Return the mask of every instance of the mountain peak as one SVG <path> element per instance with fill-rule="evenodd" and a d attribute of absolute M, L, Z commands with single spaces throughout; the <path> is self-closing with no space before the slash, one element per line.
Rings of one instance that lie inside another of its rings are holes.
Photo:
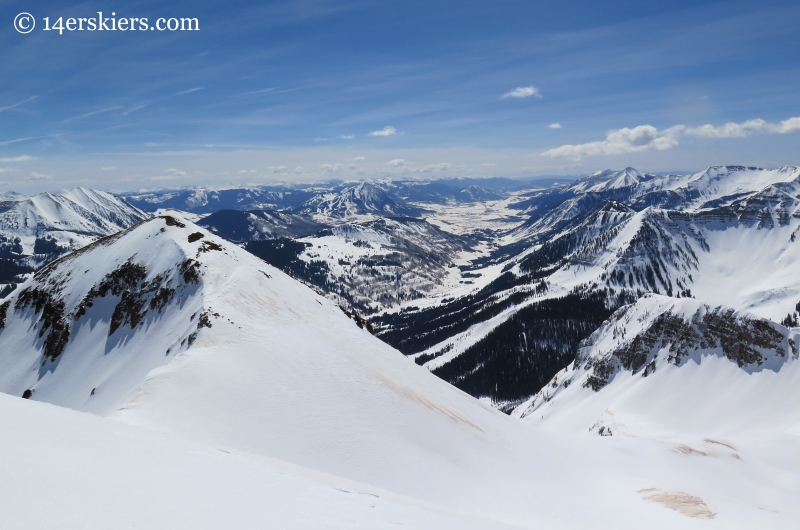
<path fill-rule="evenodd" d="M 652 179 L 653 175 L 646 174 L 634 168 L 628 167 L 621 170 L 606 170 L 593 173 L 579 180 L 568 188 L 580 192 L 601 192 L 624 188 L 636 187 L 639 183 Z"/>
<path fill-rule="evenodd" d="M 401 199 L 383 188 L 373 183 L 365 181 L 354 185 L 347 186 L 337 191 L 319 194 L 304 203 L 300 212 L 324 217 L 337 218 L 346 218 L 367 215 L 384 215 L 417 217 L 421 211 L 407 204 Z"/>

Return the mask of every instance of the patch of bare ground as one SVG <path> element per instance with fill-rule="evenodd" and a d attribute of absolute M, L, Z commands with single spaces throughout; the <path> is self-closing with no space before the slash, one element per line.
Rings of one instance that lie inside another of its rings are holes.
<path fill-rule="evenodd" d="M 705 519 L 713 519 L 715 515 L 701 498 L 680 492 L 671 492 L 656 488 L 648 488 L 639 490 L 643 500 L 659 503 L 668 508 L 690 517 Z"/>
<path fill-rule="evenodd" d="M 687 445 L 683 444 L 678 444 L 674 450 L 676 452 L 681 454 L 701 456 L 708 456 L 708 454 L 702 451 L 693 448 Z"/>
<path fill-rule="evenodd" d="M 715 444 L 724 446 L 734 451 L 737 451 L 736 447 L 729 443 L 712 439 L 708 438 L 704 438 L 704 442 L 705 442 L 709 444 Z"/>

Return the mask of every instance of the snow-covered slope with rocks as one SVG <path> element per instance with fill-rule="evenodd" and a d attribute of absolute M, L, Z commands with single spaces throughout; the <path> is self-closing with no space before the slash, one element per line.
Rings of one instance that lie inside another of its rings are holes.
<path fill-rule="evenodd" d="M 735 436 L 747 435 L 765 436 L 770 433 L 800 434 L 800 336 L 798 332 L 752 314 L 687 298 L 678 299 L 655 295 L 646 295 L 634 304 L 622 308 L 581 344 L 577 357 L 535 396 L 518 407 L 512 415 L 530 418 L 554 429 L 577 433 L 590 432 L 603 435 L 656 436 L 682 435 Z"/>

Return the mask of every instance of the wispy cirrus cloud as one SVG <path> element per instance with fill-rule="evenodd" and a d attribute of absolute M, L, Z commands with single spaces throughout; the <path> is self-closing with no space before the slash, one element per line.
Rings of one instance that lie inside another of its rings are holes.
<path fill-rule="evenodd" d="M 1 112 L 13 109 L 21 106 L 37 98 L 37 96 L 32 96 L 30 97 L 17 103 L 9 105 L 2 107 L 0 107 L 0 112 Z"/>
<path fill-rule="evenodd" d="M 20 155 L 22 156 L 0 158 L 0 162 L 9 163 L 16 163 L 36 160 L 38 158 L 27 155 Z"/>
<path fill-rule="evenodd" d="M 272 92 L 276 90 L 276 87 L 271 87 L 269 88 L 261 89 L 238 94 L 231 97 L 238 98 L 255 96 Z"/>
<path fill-rule="evenodd" d="M 708 124 L 697 127 L 691 127 L 681 124 L 666 129 L 660 130 L 650 125 L 644 125 L 610 131 L 604 140 L 580 144 L 568 144 L 542 152 L 542 156 L 555 158 L 559 157 L 570 158 L 578 160 L 585 156 L 619 155 L 640 152 L 652 149 L 663 150 L 678 147 L 680 136 L 691 136 L 705 138 L 743 138 L 757 133 L 770 134 L 784 134 L 800 132 L 800 117 L 793 117 L 777 123 L 771 123 L 761 119 L 749 120 L 741 123 L 729 122 L 720 126 Z"/>
<path fill-rule="evenodd" d="M 124 108 L 120 106 L 113 106 L 109 107 L 95 111 L 72 117 L 62 121 L 61 123 L 68 123 L 90 117 L 96 115 Z"/>
<path fill-rule="evenodd" d="M 123 115 L 128 115 L 150 105 L 150 103 L 146 103 L 144 104 L 140 104 L 133 107 L 122 112 Z"/>
<path fill-rule="evenodd" d="M 200 91 L 205 89 L 205 87 L 196 87 L 190 89 L 179 92 L 174 95 L 178 96 L 188 94 L 195 92 Z"/>
<path fill-rule="evenodd" d="M 45 138 L 45 136 L 36 136 L 32 137 L 26 137 L 0 142 L 0 146 L 12 145 L 13 144 L 32 140 L 36 139 Z"/>
<path fill-rule="evenodd" d="M 383 128 L 383 129 L 375 131 L 370 132 L 368 136 L 379 137 L 385 137 L 397 135 L 397 131 L 395 127 L 388 125 Z"/>
<path fill-rule="evenodd" d="M 518 99 L 530 97 L 543 98 L 538 88 L 534 86 L 528 86 L 526 87 L 518 87 L 506 93 L 502 96 L 502 100 L 503 99 L 513 98 Z"/>

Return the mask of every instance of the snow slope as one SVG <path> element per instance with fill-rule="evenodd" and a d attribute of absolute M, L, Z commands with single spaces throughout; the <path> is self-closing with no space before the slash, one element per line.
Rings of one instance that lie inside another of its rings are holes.
<path fill-rule="evenodd" d="M 40 403 L 30 402 L 0 394 L 0 415 L 4 427 L 0 437 L 0 452 L 3 456 L 3 478 L 0 482 L 0 495 L 3 499 L 0 523 L 3 528 L 57 528 L 65 530 L 106 530 L 110 528 L 187 529 L 249 529 L 278 528 L 305 529 L 334 528 L 383 529 L 400 525 L 426 529 L 508 529 L 512 527 L 494 521 L 452 513 L 420 501 L 264 457 L 224 449 Z"/>

